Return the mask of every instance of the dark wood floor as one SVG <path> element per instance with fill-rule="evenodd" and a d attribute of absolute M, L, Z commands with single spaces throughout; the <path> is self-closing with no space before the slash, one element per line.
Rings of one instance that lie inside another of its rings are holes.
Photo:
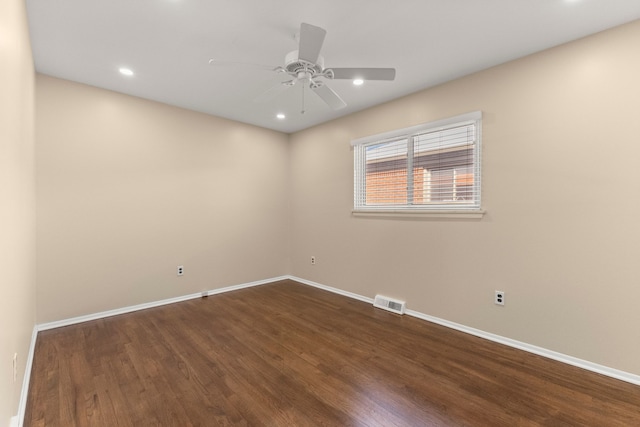
<path fill-rule="evenodd" d="M 271 284 L 42 332 L 38 336 L 24 426 L 215 426 L 220 425 L 293 426 L 640 426 L 640 387 L 549 360 L 410 317 L 393 315 L 361 302 L 288 281 Z"/>

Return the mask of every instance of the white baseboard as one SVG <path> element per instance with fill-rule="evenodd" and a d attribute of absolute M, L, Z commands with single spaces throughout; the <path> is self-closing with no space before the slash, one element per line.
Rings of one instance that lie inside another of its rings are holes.
<path fill-rule="evenodd" d="M 207 291 L 207 295 L 209 296 L 233 291 L 251 287 L 258 286 L 275 282 L 290 279 L 290 276 L 281 276 L 273 278 L 262 280 L 231 286 L 213 290 Z"/>
<path fill-rule="evenodd" d="M 584 360 L 547 349 L 494 334 L 442 319 L 412 310 L 406 310 L 405 314 L 433 323 L 511 347 L 584 369 L 590 371 L 620 380 L 636 385 L 640 385 L 640 375 L 633 374 Z M 308 285 L 365 302 L 373 303 L 373 299 L 346 291 L 306 280 L 293 276 L 288 276 L 288 279 Z"/>
<path fill-rule="evenodd" d="M 203 296 L 203 292 L 199 292 L 178 297 L 135 305 L 117 309 L 86 315 L 40 324 L 38 326 L 38 331 L 42 331 L 104 318 L 151 308 L 199 298 Z M 206 295 L 212 295 L 260 285 L 270 283 L 288 278 L 288 276 L 283 276 L 236 285 L 213 290 L 205 291 Z"/>
<path fill-rule="evenodd" d="M 96 320 L 128 313 L 169 304 L 180 302 L 201 297 L 201 292 L 163 300 L 140 304 L 86 315 L 44 323 L 37 325 L 39 331 L 43 331 L 76 324 Z"/>
<path fill-rule="evenodd" d="M 373 304 L 374 299 L 357 294 L 321 284 L 304 279 L 292 276 L 287 276 L 287 280 L 288 279 L 304 284 L 321 289 L 344 296 L 362 301 L 368 303 Z"/>
<path fill-rule="evenodd" d="M 21 427 L 23 426 L 29 387 L 34 355 L 38 329 L 36 324 L 33 329 L 25 367 L 25 370 L 21 392 L 19 400 L 18 414 L 12 417 L 10 421 L 9 427 Z"/>
<path fill-rule="evenodd" d="M 601 365 L 561 353 L 487 332 L 428 315 L 412 310 L 406 310 L 405 313 L 414 317 L 434 323 L 488 340 L 531 353 L 597 373 L 637 385 L 640 385 L 640 376 L 630 373 Z"/>

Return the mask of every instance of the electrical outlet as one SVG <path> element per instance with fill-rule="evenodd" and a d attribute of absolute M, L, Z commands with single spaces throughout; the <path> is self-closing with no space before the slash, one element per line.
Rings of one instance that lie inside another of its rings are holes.
<path fill-rule="evenodd" d="M 311 264 L 314 265 L 316 264 L 316 260 L 315 256 L 311 256 Z"/>
<path fill-rule="evenodd" d="M 505 292 L 496 290 L 495 293 L 494 303 L 497 305 L 501 305 L 504 306 L 505 304 Z"/>
<path fill-rule="evenodd" d="M 184 267 L 182 265 L 178 265 L 180 266 L 177 266 L 177 276 L 183 276 L 184 274 Z"/>
<path fill-rule="evenodd" d="M 18 354 L 14 352 L 12 364 L 13 380 L 14 384 L 17 380 L 17 360 Z"/>

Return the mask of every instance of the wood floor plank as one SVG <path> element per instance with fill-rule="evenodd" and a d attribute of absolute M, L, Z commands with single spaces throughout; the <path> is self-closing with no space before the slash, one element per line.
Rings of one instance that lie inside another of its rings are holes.
<path fill-rule="evenodd" d="M 632 385 L 410 317 L 391 314 L 361 302 L 289 281 L 279 282 L 42 332 L 38 335 L 24 426 L 469 426 L 640 426 L 640 387 Z"/>

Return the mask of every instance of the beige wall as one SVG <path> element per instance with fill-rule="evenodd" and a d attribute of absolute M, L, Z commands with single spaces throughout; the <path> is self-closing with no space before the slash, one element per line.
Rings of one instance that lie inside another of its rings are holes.
<path fill-rule="evenodd" d="M 33 126 L 34 114 L 34 72 L 24 2 L 20 0 L 0 1 L 0 272 L 0 426 L 9 425 L 9 419 L 18 412 L 18 404 L 32 331 L 35 323 L 35 186 Z M 18 376 L 14 383 L 12 376 L 12 359 L 16 352 L 18 356 Z"/>
<path fill-rule="evenodd" d="M 292 257 L 293 275 L 370 297 L 378 293 L 406 299 L 409 308 L 458 323 L 640 375 L 640 271 L 637 264 L 640 251 L 640 228 L 637 217 L 640 210 L 640 95 L 639 21 L 601 34 L 518 60 L 296 134 L 291 137 Z M 348 142 L 352 139 L 474 111 L 483 110 L 483 207 L 488 212 L 482 220 L 413 220 L 352 217 L 353 155 Z M 493 294 L 496 289 L 506 291 L 506 307 L 493 305 Z M 315 255 L 318 263 L 311 267 L 308 257 Z"/>
<path fill-rule="evenodd" d="M 283 275 L 287 273 L 287 221 L 288 139 L 287 135 L 50 77 L 37 75 L 37 186 L 38 208 L 37 228 L 38 322 L 49 322 Z M 184 265 L 185 275 L 177 278 L 176 265 Z"/>

